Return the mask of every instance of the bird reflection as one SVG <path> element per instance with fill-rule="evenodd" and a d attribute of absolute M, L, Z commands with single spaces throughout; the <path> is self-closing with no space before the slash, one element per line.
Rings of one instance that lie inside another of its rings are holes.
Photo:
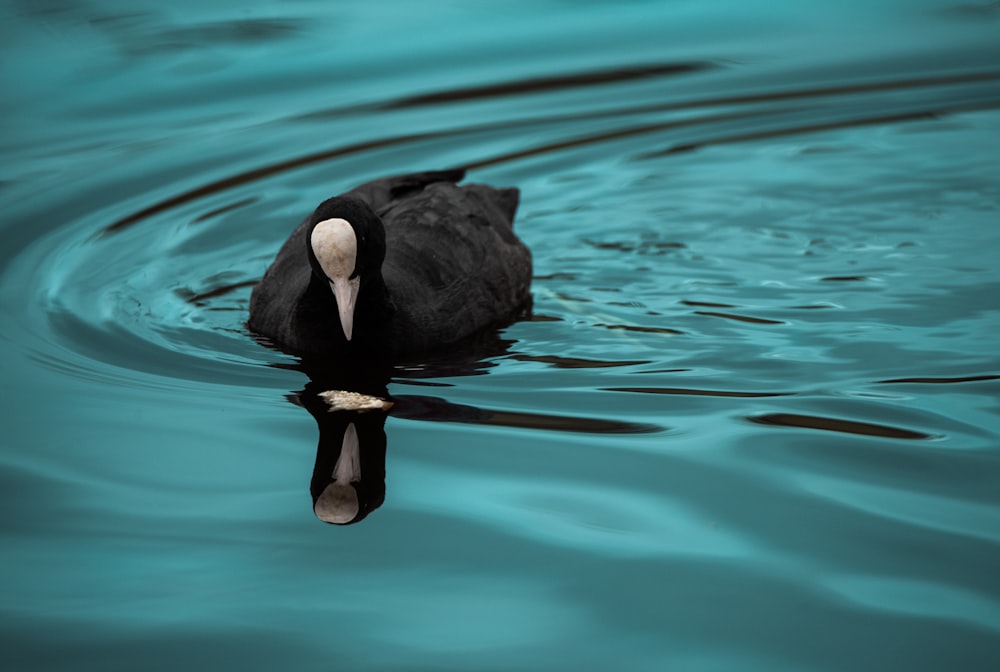
<path fill-rule="evenodd" d="M 342 525 L 358 522 L 383 503 L 385 496 L 385 470 L 386 438 L 384 430 L 385 413 L 377 411 L 363 413 L 348 411 L 333 411 L 325 418 L 315 416 L 320 427 L 319 447 L 310 488 L 315 516 L 325 522 Z"/>
<path fill-rule="evenodd" d="M 318 425 L 319 437 L 315 465 L 310 487 L 315 515 L 322 521 L 337 525 L 353 524 L 362 520 L 383 504 L 386 496 L 386 461 L 387 441 L 384 426 L 388 416 L 407 420 L 485 425 L 592 434 L 630 434 L 664 431 L 662 426 L 596 418 L 500 410 L 453 403 L 437 396 L 403 394 L 389 396 L 388 387 L 391 380 L 408 386 L 425 385 L 446 389 L 448 384 L 422 379 L 485 374 L 501 357 L 514 356 L 509 349 L 512 343 L 494 335 L 437 358 L 427 357 L 416 363 L 397 365 L 361 360 L 342 361 L 302 360 L 290 367 L 306 374 L 310 378 L 303 390 L 288 396 L 289 400 L 309 411 Z"/>
<path fill-rule="evenodd" d="M 382 504 L 385 497 L 385 472 L 386 438 L 384 427 L 389 402 L 370 409 L 359 402 L 364 399 L 386 399 L 390 369 L 383 365 L 341 362 L 303 362 L 300 367 L 311 377 L 304 389 L 290 397 L 292 401 L 308 410 L 318 424 L 319 436 L 316 459 L 310 486 L 315 515 L 322 521 L 339 525 L 357 523 Z M 347 391 L 354 394 L 346 397 L 331 396 L 331 391 Z"/>
<path fill-rule="evenodd" d="M 287 396 L 290 401 L 308 410 L 318 424 L 319 436 L 316 459 L 310 486 L 314 513 L 322 521 L 337 525 L 353 524 L 362 520 L 384 502 L 386 445 L 385 422 L 390 409 L 400 408 L 398 415 L 415 419 L 444 420 L 478 414 L 472 407 L 456 407 L 450 411 L 443 400 L 413 396 L 404 397 L 401 404 L 389 397 L 387 387 L 393 374 L 415 384 L 436 385 L 420 380 L 434 377 L 480 375 L 495 365 L 489 360 L 506 354 L 513 342 L 500 338 L 496 331 L 488 331 L 453 347 L 449 352 L 424 356 L 421 360 L 393 366 L 383 361 L 339 358 L 335 359 L 304 358 L 293 364 L 275 364 L 282 368 L 291 368 L 305 373 L 310 380 L 301 391 Z"/>

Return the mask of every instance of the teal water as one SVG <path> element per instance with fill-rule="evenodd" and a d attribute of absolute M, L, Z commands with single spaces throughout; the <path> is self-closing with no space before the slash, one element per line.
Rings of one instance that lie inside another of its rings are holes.
<path fill-rule="evenodd" d="M 45 2 L 5 2 L 0 10 L 0 227 L 0 367 L 4 402 L 0 468 L 0 663 L 5 670 L 329 670 L 967 670 L 1000 668 L 1000 43 L 1000 4 L 993 2 L 540 2 L 415 4 L 403 2 Z M 322 199 L 371 177 L 458 164 L 470 167 L 470 180 L 522 188 L 517 230 L 535 254 L 534 319 L 507 327 L 482 349 L 408 362 L 395 370 L 388 392 L 403 401 L 384 421 L 384 502 L 354 526 L 326 526 L 313 513 L 309 482 L 325 455 L 307 397 L 316 390 L 291 358 L 259 345 L 243 328 L 251 288 L 292 228 Z"/>

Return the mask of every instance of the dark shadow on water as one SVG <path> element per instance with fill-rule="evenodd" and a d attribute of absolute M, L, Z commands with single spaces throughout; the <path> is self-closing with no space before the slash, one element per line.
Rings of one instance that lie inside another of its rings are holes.
<path fill-rule="evenodd" d="M 731 304 L 701 301 L 689 300 L 682 300 L 679 302 L 683 305 L 698 307 L 723 308 L 738 308 L 738 306 Z"/>
<path fill-rule="evenodd" d="M 570 73 L 468 87 L 411 96 L 395 100 L 376 107 L 375 109 L 400 109 L 445 103 L 451 103 L 537 93 L 548 93 L 560 90 L 685 74 L 708 70 L 718 66 L 709 62 L 634 65 L 604 70 Z"/>
<path fill-rule="evenodd" d="M 757 392 L 688 388 L 666 387 L 609 387 L 601 389 L 608 391 L 647 394 L 683 396 L 696 396 L 742 398 L 758 398 L 790 396 L 795 393 L 783 392 Z"/>
<path fill-rule="evenodd" d="M 293 119 L 300 120 L 318 120 L 435 105 L 443 105 L 535 94 L 546 94 L 561 91 L 697 73 L 721 68 L 721 63 L 705 61 L 682 63 L 659 63 L 628 65 L 615 68 L 561 73 L 500 82 L 454 88 L 410 95 L 384 101 L 326 108 L 298 115 Z M 581 111 L 570 115 L 561 116 L 557 118 L 566 121 L 603 118 L 609 115 L 604 111 Z M 635 110 L 641 112 L 658 110 L 660 106 L 641 106 Z M 536 124 L 540 119 L 532 118 L 514 122 L 519 125 L 523 123 Z M 500 127 L 500 124 L 490 124 L 490 128 Z"/>
<path fill-rule="evenodd" d="M 590 434 L 641 434 L 665 431 L 664 427 L 652 424 L 636 423 L 606 419 L 486 409 L 469 405 L 455 404 L 441 398 L 411 395 L 392 396 L 394 405 L 390 415 L 406 419 L 519 428 L 523 429 L 568 432 Z"/>
<path fill-rule="evenodd" d="M 820 281 L 827 282 L 864 282 L 870 280 L 871 278 L 864 276 L 827 276 L 820 278 Z"/>
<path fill-rule="evenodd" d="M 889 438 L 915 440 L 925 440 L 939 438 L 934 435 L 908 429 L 844 419 L 809 415 L 784 413 L 771 413 L 747 417 L 749 421 L 757 424 L 810 429 L 833 432 Z"/>
<path fill-rule="evenodd" d="M 208 300 L 225 296 L 241 289 L 252 287 L 257 284 L 260 280 L 254 279 L 225 284 L 197 293 L 187 288 L 181 288 L 174 290 L 176 294 L 184 300 L 193 305 L 201 307 L 205 306 Z"/>
<path fill-rule="evenodd" d="M 892 379 L 877 381 L 878 384 L 951 384 L 1000 380 L 1000 375 L 975 375 L 977 376 L 953 377 L 917 377 Z"/>
<path fill-rule="evenodd" d="M 694 311 L 696 315 L 721 318 L 734 321 L 764 325 L 774 325 L 787 324 L 782 321 L 736 314 L 713 311 Z"/>
<path fill-rule="evenodd" d="M 906 122 L 936 120 L 943 114 L 956 111 L 964 111 L 977 108 L 963 108 L 963 110 L 950 109 L 944 110 L 928 110 L 886 115 L 868 116 L 821 123 L 782 127 L 710 138 L 701 141 L 680 143 L 661 150 L 640 154 L 636 158 L 640 160 L 652 159 L 675 154 L 699 150 L 709 146 L 715 146 L 756 141 L 774 138 L 870 126 L 899 124 Z"/>
<path fill-rule="evenodd" d="M 592 326 L 613 330 L 618 330 L 641 333 L 653 333 L 673 336 L 676 335 L 685 335 L 684 331 L 666 327 L 655 327 L 634 325 L 614 324 L 597 323 Z"/>
<path fill-rule="evenodd" d="M 516 354 L 510 358 L 520 361 L 544 363 L 556 368 L 565 369 L 582 369 L 626 367 L 647 364 L 650 360 L 603 360 L 587 359 L 554 355 L 538 355 Z"/>

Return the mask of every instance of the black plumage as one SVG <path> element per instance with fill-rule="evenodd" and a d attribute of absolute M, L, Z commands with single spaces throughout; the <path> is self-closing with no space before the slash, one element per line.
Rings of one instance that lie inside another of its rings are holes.
<path fill-rule="evenodd" d="M 530 310 L 531 254 L 512 229 L 519 196 L 517 188 L 498 189 L 482 184 L 457 185 L 465 171 L 455 170 L 409 174 L 371 181 L 324 202 L 294 230 L 251 295 L 248 327 L 285 351 L 298 355 L 342 356 L 355 353 L 387 359 L 441 348 L 485 329 L 510 323 Z M 347 219 L 357 236 L 356 277 L 360 278 L 350 340 L 346 338 L 330 282 L 313 253 L 309 238 L 318 223 L 331 218 Z"/>

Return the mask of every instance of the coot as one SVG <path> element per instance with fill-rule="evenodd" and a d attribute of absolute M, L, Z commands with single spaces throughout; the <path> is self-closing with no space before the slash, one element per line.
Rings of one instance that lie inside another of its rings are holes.
<path fill-rule="evenodd" d="M 387 359 L 441 348 L 489 327 L 510 323 L 530 310 L 531 254 L 512 229 L 519 196 L 517 188 L 497 189 L 483 184 L 456 185 L 464 176 L 463 169 L 409 174 L 374 180 L 327 200 L 294 230 L 251 295 L 248 327 L 287 352 L 298 355 L 342 356 L 360 354 Z"/>

